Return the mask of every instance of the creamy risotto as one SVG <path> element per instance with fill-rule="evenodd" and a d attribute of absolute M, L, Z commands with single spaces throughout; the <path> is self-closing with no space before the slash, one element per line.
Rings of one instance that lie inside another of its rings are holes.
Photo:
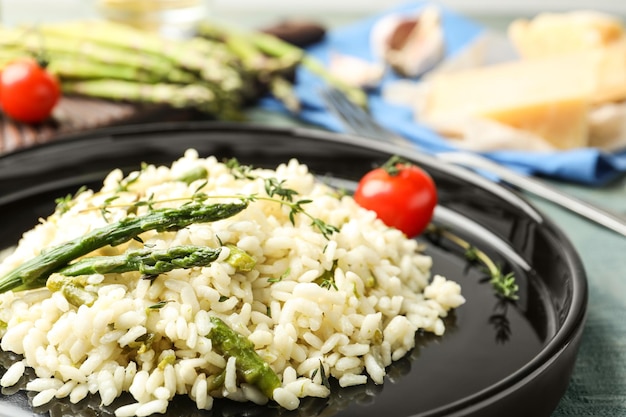
<path fill-rule="evenodd" d="M 216 397 L 262 404 L 273 400 L 286 409 L 296 409 L 304 396 L 328 397 L 328 378 L 336 378 L 341 387 L 364 384 L 370 379 L 382 385 L 386 367 L 413 348 L 417 329 L 442 335 L 446 313 L 464 302 L 459 285 L 440 276 L 430 277 L 431 258 L 420 252 L 417 242 L 384 225 L 375 214 L 359 207 L 352 198 L 318 181 L 305 166 L 294 159 L 271 170 L 226 164 L 213 157 L 201 158 L 195 150 L 189 150 L 169 167 L 146 165 L 125 177 L 119 169 L 109 173 L 100 191 L 83 190 L 60 204 L 55 212 L 25 234 L 14 251 L 0 264 L 0 277 L 46 250 L 109 225 L 166 207 L 177 208 L 196 200 L 208 205 L 248 200 L 248 207 L 231 217 L 211 222 L 194 223 L 175 231 L 148 230 L 122 244 L 105 246 L 82 257 L 112 257 L 132 252 L 166 252 L 176 247 L 216 248 L 216 259 L 202 266 L 175 267 L 163 273 L 91 271 L 69 279 L 57 271 L 50 276 L 47 287 L 0 294 L 1 349 L 22 355 L 2 376 L 0 384 L 5 387 L 16 384 L 28 367 L 37 375 L 25 388 L 36 392 L 31 405 L 38 406 L 66 396 L 73 404 L 97 394 L 105 406 L 127 391 L 136 402 L 116 408 L 116 416 L 143 416 L 164 412 L 175 395 L 188 395 L 200 409 L 211 409 Z M 221 346 L 213 336 L 217 318 L 233 334 L 246 340 L 257 361 L 267 365 L 267 373 L 275 374 L 277 384 L 269 390 L 256 380 L 244 378 L 249 364 L 238 354 Z M 68 287 L 50 285 L 51 281 L 71 283 Z"/>

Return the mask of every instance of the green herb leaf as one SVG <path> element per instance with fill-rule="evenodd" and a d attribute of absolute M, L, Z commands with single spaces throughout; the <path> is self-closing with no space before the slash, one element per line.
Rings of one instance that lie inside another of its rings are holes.
<path fill-rule="evenodd" d="M 322 362 L 320 358 L 320 364 L 319 371 L 321 379 L 322 385 L 323 385 L 328 389 L 330 389 L 331 388 L 329 380 L 327 376 Z"/>
<path fill-rule="evenodd" d="M 164 307 L 167 303 L 172 302 L 172 300 L 162 300 L 146 308 L 149 310 L 158 310 Z"/>
<path fill-rule="evenodd" d="M 68 211 L 71 207 L 73 202 L 79 194 L 87 190 L 87 186 L 82 186 L 73 194 L 67 194 L 66 196 L 55 199 L 56 206 L 55 211 L 60 214 L 63 214 Z"/>

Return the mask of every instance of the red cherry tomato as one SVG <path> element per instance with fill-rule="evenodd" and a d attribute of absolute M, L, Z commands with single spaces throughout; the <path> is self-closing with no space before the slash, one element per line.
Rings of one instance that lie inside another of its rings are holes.
<path fill-rule="evenodd" d="M 18 121 L 29 123 L 41 122 L 49 117 L 61 94 L 59 82 L 57 78 L 48 71 L 34 59 L 24 58 L 12 62 L 6 65 L 0 74 L 0 105 L 5 114 Z"/>
<path fill-rule="evenodd" d="M 417 166 L 403 163 L 395 163 L 393 158 L 388 163 L 367 173 L 360 181 L 353 198 L 360 206 L 374 211 L 381 220 L 388 226 L 397 228 L 409 237 L 413 237 L 421 233 L 431 221 L 437 201 L 437 193 L 435 183 L 427 172 Z"/>

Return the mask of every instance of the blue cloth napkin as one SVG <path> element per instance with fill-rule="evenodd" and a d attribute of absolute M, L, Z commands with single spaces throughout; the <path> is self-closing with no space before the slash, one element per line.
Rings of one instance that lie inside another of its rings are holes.
<path fill-rule="evenodd" d="M 590 147 L 568 151 L 537 152 L 533 151 L 503 151 L 482 153 L 487 157 L 524 174 L 550 177 L 555 179 L 596 186 L 605 184 L 626 173 L 626 150 L 618 153 L 606 153 Z M 383 13 L 331 31 L 327 35 L 324 40 L 308 48 L 307 52 L 327 64 L 331 53 L 341 53 L 372 61 L 373 57 L 370 45 L 370 31 L 375 22 L 381 17 L 388 13 L 417 10 L 427 4 L 423 2 L 412 2 L 398 6 Z M 432 153 L 449 150 L 454 150 L 454 146 L 436 133 L 428 128 L 415 122 L 410 108 L 389 103 L 383 100 L 379 89 L 369 92 L 369 103 L 372 115 L 381 125 L 408 138 L 424 151 Z M 295 91 L 302 103 L 302 110 L 299 116 L 303 121 L 317 125 L 336 132 L 343 132 L 344 128 L 336 118 L 327 111 L 319 93 L 324 84 L 322 80 L 304 68 L 299 68 L 296 77 Z M 474 22 L 442 7 L 442 21 L 444 29 L 447 55 L 453 55 L 461 50 L 486 29 Z M 285 110 L 276 100 L 265 98 L 260 105 L 266 108 Z M 392 72 L 387 71 L 381 85 L 397 78 Z"/>

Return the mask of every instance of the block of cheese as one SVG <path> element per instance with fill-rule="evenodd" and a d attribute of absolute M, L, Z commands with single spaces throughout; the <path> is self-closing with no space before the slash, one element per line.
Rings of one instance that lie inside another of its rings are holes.
<path fill-rule="evenodd" d="M 579 61 L 584 60 L 593 63 L 594 79 L 594 91 L 592 101 L 596 104 L 611 102 L 621 101 L 626 99 L 626 40 L 625 40 L 603 48 L 579 54 Z"/>
<path fill-rule="evenodd" d="M 579 61 L 580 57 L 570 55 L 555 59 L 515 61 L 472 69 L 436 75 L 429 82 L 427 92 L 416 116 L 425 123 L 444 124 L 457 119 L 465 119 L 469 116 L 489 119 L 526 131 L 543 138 L 557 148 L 564 149 L 586 146 L 588 138 L 588 116 L 592 94 L 595 86 L 596 62 L 592 60 Z"/>
<path fill-rule="evenodd" d="M 584 10 L 576 10 L 571 12 L 555 13 L 541 13 L 529 20 L 525 19 L 514 20 L 508 27 L 508 37 L 522 59 L 529 59 L 547 57 L 561 54 L 595 49 L 604 47 L 624 39 L 624 27 L 619 19 L 606 13 Z"/>

